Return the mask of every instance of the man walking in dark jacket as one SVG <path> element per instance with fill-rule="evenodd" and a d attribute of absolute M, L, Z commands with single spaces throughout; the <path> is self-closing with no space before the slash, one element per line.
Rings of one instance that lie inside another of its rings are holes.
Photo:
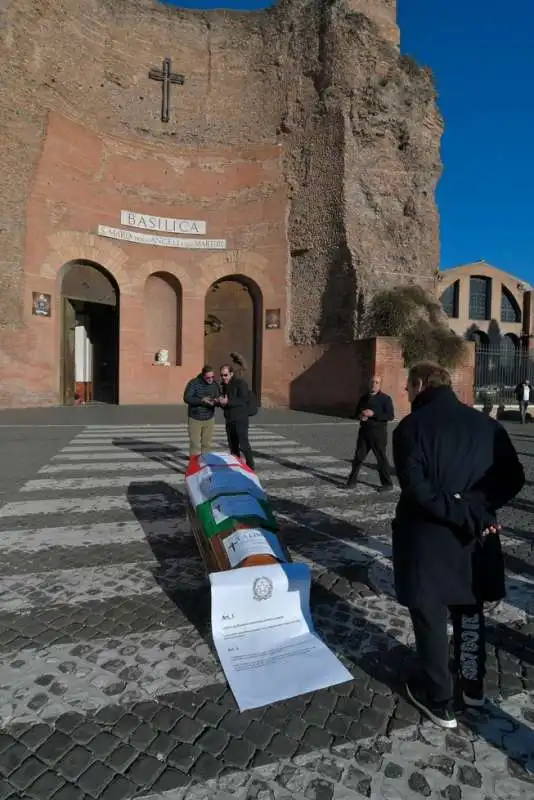
<path fill-rule="evenodd" d="M 409 681 L 406 688 L 408 697 L 416 707 L 436 724 L 444 728 L 453 728 L 457 725 L 453 709 L 453 684 L 449 666 L 447 619 L 450 611 L 454 633 L 455 668 L 466 707 L 478 707 L 484 704 L 485 649 L 483 603 L 501 599 L 505 596 L 504 565 L 496 512 L 520 491 L 524 483 L 524 472 L 508 434 L 498 422 L 461 403 L 453 392 L 449 373 L 437 364 L 426 362 L 412 366 L 408 375 L 407 390 L 413 412 L 402 420 L 393 434 L 393 456 L 401 491 L 393 526 L 393 561 L 396 591 L 399 602 L 410 610 L 422 673 L 422 681 Z"/>
<path fill-rule="evenodd" d="M 529 405 L 532 401 L 532 395 L 533 391 L 529 380 L 525 379 L 520 383 L 519 383 L 515 390 L 516 398 L 519 405 L 521 423 L 525 424 L 527 420 L 527 414 Z"/>
<path fill-rule="evenodd" d="M 184 402 L 188 408 L 189 456 L 198 455 L 202 452 L 209 452 L 212 446 L 215 406 L 220 393 L 219 385 L 215 382 L 213 368 L 209 365 L 204 365 L 200 374 L 188 382 L 183 397 Z"/>
<path fill-rule="evenodd" d="M 249 423 L 249 410 L 250 394 L 248 386 L 245 380 L 234 375 L 233 370 L 228 364 L 223 364 L 220 369 L 222 395 L 219 399 L 219 403 L 224 412 L 229 449 L 231 453 L 239 458 L 242 452 L 247 464 L 251 469 L 255 468 L 252 452 L 248 437 Z"/>
<path fill-rule="evenodd" d="M 391 397 L 381 391 L 381 378 L 374 376 L 371 381 L 370 390 L 359 399 L 355 415 L 360 421 L 359 433 L 351 470 L 346 487 L 351 488 L 356 485 L 360 467 L 371 449 L 376 458 L 381 486 L 380 491 L 388 491 L 392 489 L 391 470 L 387 457 L 387 424 L 394 419 L 394 409 Z"/>

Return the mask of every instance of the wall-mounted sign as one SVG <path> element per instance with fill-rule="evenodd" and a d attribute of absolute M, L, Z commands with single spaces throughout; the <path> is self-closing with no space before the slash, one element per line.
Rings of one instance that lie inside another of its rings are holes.
<path fill-rule="evenodd" d="M 204 221 L 168 218 L 122 210 L 121 213 L 121 224 L 130 227 L 139 228 L 149 232 L 158 232 L 182 235 L 206 235 L 206 222 Z"/>
<path fill-rule="evenodd" d="M 265 316 L 265 328 L 271 330 L 275 329 L 279 329 L 281 325 L 281 316 L 280 309 L 267 309 Z"/>
<path fill-rule="evenodd" d="M 160 236 L 152 234 L 148 234 L 115 228 L 103 225 L 98 225 L 98 235 L 128 242 L 175 248 L 190 249 L 213 250 L 226 250 L 226 239 L 201 239 Z"/>
<path fill-rule="evenodd" d="M 51 295 L 37 292 L 32 292 L 32 314 L 43 317 L 51 317 Z"/>

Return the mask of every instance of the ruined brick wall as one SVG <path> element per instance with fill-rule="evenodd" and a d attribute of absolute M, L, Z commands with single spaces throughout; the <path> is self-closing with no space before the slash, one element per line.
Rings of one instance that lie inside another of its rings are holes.
<path fill-rule="evenodd" d="M 295 345 L 350 341 L 358 332 L 364 301 L 378 286 L 410 279 L 431 283 L 437 264 L 437 219 L 433 193 L 440 169 L 438 152 L 441 130 L 430 76 L 399 55 L 394 0 L 283 0 L 269 11 L 253 13 L 183 11 L 146 0 L 21 0 L 3 3 L 0 12 L 0 66 L 4 90 L 0 95 L 0 184 L 2 188 L 2 216 L 0 220 L 0 352 L 14 331 L 22 332 L 14 348 L 24 341 L 22 301 L 26 253 L 33 243 L 27 205 L 51 110 L 99 134 L 170 147 L 169 170 L 179 168 L 180 149 L 228 148 L 280 144 L 287 191 L 287 251 L 285 291 L 289 304 L 285 341 Z M 173 88 L 170 124 L 159 121 L 160 86 L 147 78 L 148 68 L 159 66 L 165 55 L 173 59 L 173 68 L 186 74 L 185 86 Z M 221 184 L 220 191 L 230 203 L 236 187 Z M 261 188 L 268 203 L 270 186 Z M 172 191 L 164 201 L 173 202 Z"/>

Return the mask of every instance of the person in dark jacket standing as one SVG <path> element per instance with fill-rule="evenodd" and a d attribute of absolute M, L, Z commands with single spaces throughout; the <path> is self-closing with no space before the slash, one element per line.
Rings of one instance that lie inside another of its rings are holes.
<path fill-rule="evenodd" d="M 478 707 L 484 704 L 485 649 L 483 603 L 501 599 L 505 596 L 504 565 L 496 513 L 521 490 L 525 479 L 517 454 L 504 428 L 495 420 L 460 402 L 452 390 L 450 374 L 437 364 L 426 362 L 412 366 L 406 386 L 413 411 L 400 422 L 393 435 L 393 456 L 401 491 L 393 526 L 393 561 L 396 592 L 399 602 L 408 608 L 412 619 L 417 649 L 422 668 L 422 680 L 410 680 L 406 687 L 408 697 L 418 709 L 443 729 L 457 726 L 453 708 L 453 682 L 449 667 L 447 620 L 450 611 L 454 633 L 455 668 L 466 707 Z"/>
<path fill-rule="evenodd" d="M 223 408 L 229 449 L 231 453 L 239 458 L 243 454 L 247 464 L 251 469 L 255 469 L 254 461 L 248 436 L 249 430 L 249 408 L 250 394 L 248 385 L 243 378 L 235 376 L 232 368 L 227 364 L 223 364 L 220 369 L 222 395 L 219 399 L 219 405 Z"/>
<path fill-rule="evenodd" d="M 528 407 L 532 400 L 533 391 L 530 382 L 526 379 L 519 383 L 515 390 L 516 398 L 519 405 L 521 424 L 525 424 L 527 420 Z"/>
<path fill-rule="evenodd" d="M 346 485 L 349 489 L 356 485 L 360 467 L 371 449 L 376 458 L 381 486 L 380 491 L 388 491 L 392 489 L 391 470 L 387 457 L 387 424 L 394 419 L 394 409 L 391 397 L 381 391 L 381 378 L 375 375 L 371 381 L 370 390 L 359 399 L 355 415 L 360 421 L 360 425 L 355 453 L 353 458 L 351 471 Z"/>
<path fill-rule="evenodd" d="M 204 365 L 200 374 L 188 382 L 183 397 L 184 402 L 188 407 L 189 456 L 198 455 L 203 452 L 210 452 L 212 445 L 215 407 L 221 390 L 214 379 L 214 369 L 209 365 Z"/>

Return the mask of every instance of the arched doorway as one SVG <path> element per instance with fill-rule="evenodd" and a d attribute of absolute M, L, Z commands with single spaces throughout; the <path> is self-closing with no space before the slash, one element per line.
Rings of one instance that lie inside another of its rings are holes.
<path fill-rule="evenodd" d="M 61 281 L 62 328 L 61 335 L 61 395 L 64 404 L 72 404 L 77 401 L 112 404 L 118 403 L 119 347 L 119 321 L 120 299 L 119 288 L 114 278 L 100 265 L 84 261 L 75 261 L 64 266 Z"/>
<path fill-rule="evenodd" d="M 233 276 L 218 280 L 207 290 L 205 308 L 205 362 L 211 364 L 216 370 L 224 362 L 232 363 L 231 354 L 236 352 L 242 358 L 246 366 L 242 374 L 256 393 L 259 401 L 261 389 L 261 336 L 262 302 L 260 289 L 256 284 L 243 276 Z"/>

